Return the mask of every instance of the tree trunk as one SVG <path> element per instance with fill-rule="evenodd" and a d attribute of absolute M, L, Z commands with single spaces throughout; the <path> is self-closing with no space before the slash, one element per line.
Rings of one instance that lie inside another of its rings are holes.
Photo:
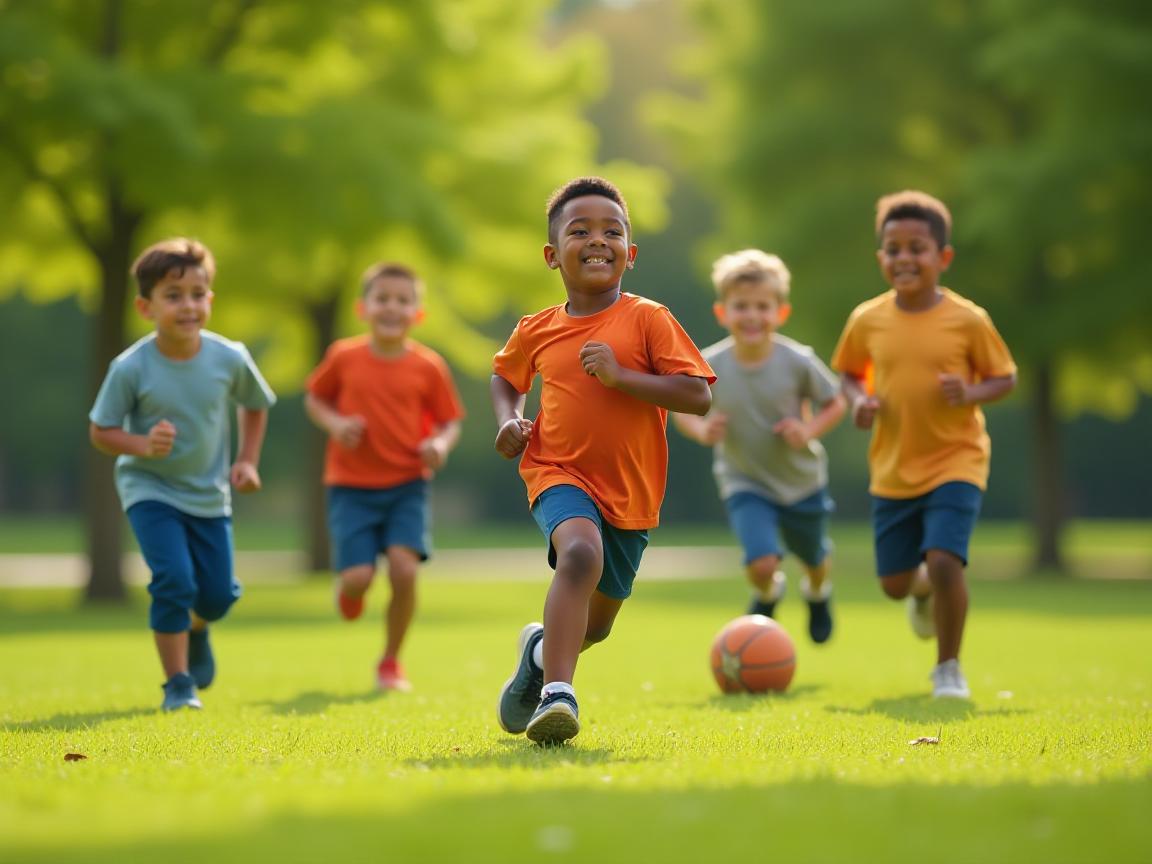
<path fill-rule="evenodd" d="M 1051 359 L 1039 359 L 1034 368 L 1034 384 L 1031 396 L 1031 418 L 1033 453 L 1033 510 L 1034 570 L 1065 573 L 1065 564 L 1061 548 L 1061 541 L 1065 518 L 1065 502 L 1066 494 L 1062 460 L 1061 431 L 1054 404 L 1054 374 Z"/>
<path fill-rule="evenodd" d="M 331 566 L 331 557 L 324 486 L 322 478 L 327 437 L 310 422 L 306 426 L 304 453 L 304 508 L 306 547 L 306 566 L 310 572 L 328 571 Z M 324 298 L 308 305 L 308 311 L 318 346 L 316 362 L 320 360 L 327 347 L 335 338 L 337 316 L 342 298 L 338 285 L 333 287 Z"/>

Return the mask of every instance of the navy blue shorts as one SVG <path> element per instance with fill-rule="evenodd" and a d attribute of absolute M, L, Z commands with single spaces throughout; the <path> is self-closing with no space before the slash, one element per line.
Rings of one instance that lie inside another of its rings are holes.
<path fill-rule="evenodd" d="M 230 517 L 199 517 L 188 514 L 168 504 L 157 501 L 141 501 L 128 508 L 126 514 L 151 574 L 148 590 L 152 598 L 149 615 L 151 629 L 163 633 L 180 633 L 190 629 L 190 610 L 208 622 L 220 619 L 240 596 L 242 589 L 234 577 L 232 549 L 232 525 Z"/>
<path fill-rule="evenodd" d="M 736 492 L 724 501 L 731 527 L 743 547 L 745 565 L 768 555 L 784 557 L 785 552 L 790 552 L 811 568 L 820 565 L 833 549 L 828 534 L 829 515 L 835 507 L 824 489 L 790 505 L 781 505 L 751 491 Z"/>
<path fill-rule="evenodd" d="M 976 486 L 967 482 L 956 481 L 945 483 L 921 496 L 908 499 L 896 499 L 872 496 L 872 516 L 877 573 L 882 577 L 917 568 L 930 548 L 949 552 L 959 558 L 966 566 L 968 562 L 968 547 L 982 503 L 982 491 Z"/>
<path fill-rule="evenodd" d="M 531 512 L 548 543 L 548 564 L 554 570 L 556 566 L 556 552 L 551 540 L 552 533 L 559 524 L 571 518 L 587 518 L 598 526 L 602 540 L 604 561 L 603 572 L 596 589 L 610 598 L 622 600 L 630 596 L 634 580 L 649 539 L 648 530 L 623 529 L 615 527 L 604 520 L 596 504 L 585 491 L 573 485 L 557 485 L 544 490 L 532 504 Z"/>
<path fill-rule="evenodd" d="M 355 566 L 367 564 L 375 565 L 377 556 L 392 546 L 404 546 L 416 552 L 422 561 L 429 557 L 431 545 L 428 530 L 429 523 L 428 482 L 422 478 L 384 489 L 335 486 L 328 486 L 328 518 L 335 570 L 339 572 Z"/>

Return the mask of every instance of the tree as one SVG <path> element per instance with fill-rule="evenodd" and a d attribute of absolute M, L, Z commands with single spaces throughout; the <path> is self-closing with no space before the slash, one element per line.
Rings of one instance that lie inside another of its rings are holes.
<path fill-rule="evenodd" d="M 908 187 L 922 187 L 951 202 L 958 256 L 949 278 L 990 312 L 1017 355 L 1031 408 L 1035 563 L 1040 568 L 1062 569 L 1060 538 L 1065 517 L 1059 410 L 1088 407 L 1121 412 L 1133 408 L 1137 386 L 1152 392 L 1152 303 L 1140 284 L 1143 266 L 1130 251 L 1150 211 L 1152 119 L 1141 102 L 1152 77 L 1152 30 L 1148 8 L 1132 0 L 1113 0 L 1088 6 L 1069 0 L 987 0 L 975 3 L 917 3 L 912 0 L 812 3 L 692 1 L 705 36 L 693 66 L 708 85 L 708 96 L 697 102 L 667 99 L 659 109 L 665 126 L 677 130 L 693 160 L 716 185 L 724 224 L 709 251 L 745 244 L 771 247 L 794 266 L 798 309 L 794 329 L 826 352 L 854 303 L 883 289 L 873 263 L 872 203 L 882 193 Z"/>
<path fill-rule="evenodd" d="M 377 257 L 408 257 L 433 280 L 431 341 L 444 340 L 462 362 L 484 341 L 471 326 L 531 293 L 528 263 L 538 257 L 542 199 L 565 175 L 595 170 L 594 138 L 578 116 L 579 107 L 599 85 L 595 44 L 587 40 L 547 52 L 537 37 L 548 3 L 495 0 L 390 3 L 229 0 L 156 4 L 129 0 L 76 4 L 61 0 L 10 0 L 0 5 L 0 69 L 7 85 L 0 93 L 0 197 L 6 224 L 20 227 L 0 239 L 0 284 L 42 299 L 79 291 L 94 309 L 89 392 L 125 343 L 129 264 L 145 239 L 176 232 L 198 235 L 219 253 L 221 293 L 215 327 L 259 340 L 273 383 L 292 388 L 341 325 L 341 308 L 364 265 Z M 85 481 L 91 599 L 122 598 L 120 522 L 108 463 L 90 452 Z M 652 173 L 619 166 L 641 195 L 653 195 Z"/>

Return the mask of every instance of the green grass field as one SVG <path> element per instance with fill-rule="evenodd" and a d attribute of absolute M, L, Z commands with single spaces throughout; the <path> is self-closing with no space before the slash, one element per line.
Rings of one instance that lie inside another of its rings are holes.
<path fill-rule="evenodd" d="M 702 554 L 719 578 L 684 582 L 641 578 L 610 639 L 583 656 L 577 682 L 585 730 L 570 746 L 544 750 L 500 731 L 493 717 L 497 690 L 512 668 L 519 626 L 539 615 L 546 581 L 498 581 L 508 573 L 445 573 L 429 568 L 406 659 L 415 692 L 381 697 L 369 688 L 380 635 L 375 615 L 351 625 L 334 619 L 328 583 L 254 584 L 214 637 L 221 670 L 201 713 L 159 714 L 160 677 L 145 623 L 146 595 L 135 591 L 130 609 L 77 609 L 75 594 L 51 590 L 0 590 L 0 862 L 232 861 L 695 862 L 955 861 L 1146 862 L 1152 859 L 1152 582 L 1141 579 L 1044 581 L 975 578 L 964 664 L 973 690 L 972 702 L 934 702 L 927 694 L 934 648 L 910 635 L 900 605 L 884 601 L 869 574 L 865 545 L 843 542 L 838 560 L 838 630 L 832 644 L 815 648 L 803 636 L 804 620 L 794 581 L 779 618 L 797 639 L 798 673 L 787 695 L 722 698 L 711 680 L 706 656 L 713 634 L 746 599 L 729 549 Z M 1020 551 L 988 545 L 985 569 L 1001 574 Z M 912 746 L 913 738 L 938 735 L 940 744 Z M 370 609 L 376 613 L 383 599 L 378 585 Z"/>

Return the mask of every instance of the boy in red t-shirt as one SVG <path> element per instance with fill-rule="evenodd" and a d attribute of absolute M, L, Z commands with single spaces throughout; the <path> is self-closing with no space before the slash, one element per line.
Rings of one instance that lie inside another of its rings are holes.
<path fill-rule="evenodd" d="M 411 689 L 397 658 L 415 610 L 415 583 L 418 565 L 429 557 L 428 480 L 442 467 L 459 438 L 462 407 L 449 369 L 439 354 L 407 337 L 411 327 L 422 318 L 421 282 L 413 271 L 403 265 L 380 262 L 365 272 L 358 313 L 368 326 L 368 334 L 335 341 L 308 380 L 305 404 L 309 417 L 329 435 L 324 476 L 328 492 L 329 527 L 334 549 L 338 610 L 345 619 L 354 620 L 363 613 L 365 595 L 375 575 L 377 554 L 387 555 L 391 596 L 385 615 L 385 648 L 376 673 L 380 690 Z"/>
<path fill-rule="evenodd" d="M 542 744 L 561 743 L 579 733 L 578 707 L 572 683 L 579 652 L 607 637 L 623 602 L 629 595 L 650 530 L 657 525 L 667 474 L 667 411 L 704 415 L 710 409 L 712 370 L 665 306 L 621 291 L 621 278 L 636 259 L 626 204 L 617 188 L 602 178 L 576 178 L 557 190 L 548 201 L 548 242 L 543 251 L 548 268 L 560 271 L 568 302 L 521 319 L 503 350 L 495 356 L 491 393 L 499 429 L 494 447 L 508 459 L 519 457 L 533 516 L 549 543 L 549 563 L 555 571 L 544 608 L 544 622 L 526 625 L 519 636 L 517 669 L 501 690 L 497 716 L 503 729 Z M 541 376 L 540 411 L 534 421 L 523 417 L 524 399 L 537 373 Z"/>

